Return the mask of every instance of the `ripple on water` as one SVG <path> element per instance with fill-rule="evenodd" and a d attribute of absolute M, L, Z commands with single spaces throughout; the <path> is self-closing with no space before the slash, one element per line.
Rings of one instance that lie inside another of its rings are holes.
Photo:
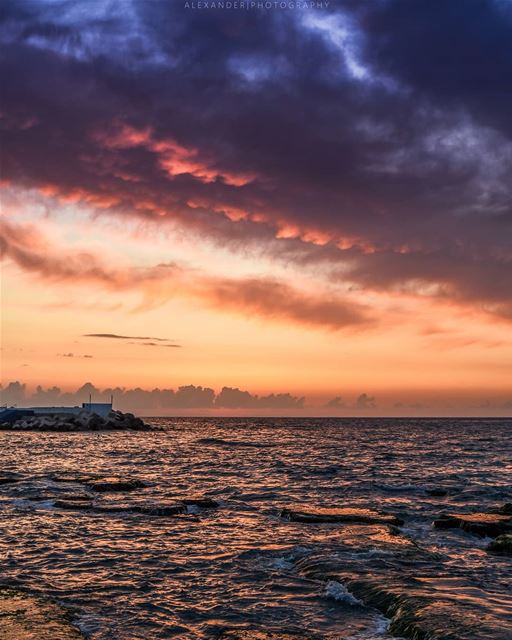
<path fill-rule="evenodd" d="M 94 640 L 124 640 L 168 638 L 213 638 L 230 629 L 265 631 L 312 638 L 367 640 L 386 635 L 388 622 L 339 575 L 305 573 L 300 566 L 313 556 L 350 569 L 352 581 L 362 574 L 386 580 L 401 589 L 399 578 L 413 567 L 421 569 L 422 579 L 414 583 L 418 593 L 436 593 L 440 600 L 457 602 L 476 615 L 497 615 L 502 627 L 512 614 L 508 558 L 485 552 L 486 541 L 459 530 L 434 530 L 430 524 L 442 512 L 452 513 L 486 511 L 512 499 L 504 446 L 511 424 L 496 420 L 279 420 L 157 419 L 169 431 L 150 433 L 57 434 L 1 432 L 2 460 L 0 492 L 1 551 L 5 553 L 1 580 L 55 597 L 76 609 L 80 626 Z M 291 504 L 313 507 L 365 509 L 396 514 L 407 522 L 398 531 L 382 524 L 287 522 L 278 516 L 282 508 Z M 159 505 L 188 496 L 208 496 L 220 504 L 218 508 L 189 507 L 194 513 L 161 516 L 112 508 L 142 503 Z M 76 482 L 56 483 L 52 477 L 77 474 L 130 478 L 142 483 L 128 493 L 102 493 Z M 55 499 L 66 499 L 86 493 L 96 508 L 71 510 L 55 507 Z M 430 495 L 431 488 L 446 489 L 446 496 Z"/>

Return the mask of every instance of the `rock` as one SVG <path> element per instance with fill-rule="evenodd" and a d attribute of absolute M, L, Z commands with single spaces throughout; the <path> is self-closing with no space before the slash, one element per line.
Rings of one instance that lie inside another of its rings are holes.
<path fill-rule="evenodd" d="M 42 598 L 30 595 L 26 593 L 10 589 L 0 589 L 0 638 L 7 640 L 83 640 L 84 636 L 71 623 L 72 618 L 71 614 L 52 600 Z"/>
<path fill-rule="evenodd" d="M 84 483 L 87 487 L 95 491 L 100 492 L 123 491 L 130 491 L 135 489 L 142 488 L 145 486 L 143 482 L 135 479 L 125 479 L 113 476 L 114 477 L 102 477 L 90 480 L 86 480 Z"/>
<path fill-rule="evenodd" d="M 196 506 L 202 508 L 215 508 L 219 506 L 218 502 L 209 497 L 187 497 L 183 498 L 179 498 L 180 502 L 187 506 Z"/>
<path fill-rule="evenodd" d="M 511 515 L 512 517 L 512 503 L 506 503 L 497 509 L 497 513 L 507 515 Z"/>
<path fill-rule="evenodd" d="M 228 631 L 224 631 L 219 637 L 220 640 L 314 640 L 313 636 L 297 635 L 284 633 L 264 631 L 242 630 L 232 630 Z"/>
<path fill-rule="evenodd" d="M 487 550 L 493 553 L 508 555 L 512 555 L 512 534 L 504 534 L 499 536 L 488 545 Z"/>
<path fill-rule="evenodd" d="M 112 411 L 104 418 L 96 414 L 83 410 L 76 414 L 55 414 L 26 416 L 15 421 L 11 424 L 2 425 L 3 430 L 25 430 L 48 431 L 67 432 L 113 430 L 151 430 L 151 427 L 130 413 L 125 414 L 119 411 Z"/>
<path fill-rule="evenodd" d="M 448 495 L 448 491 L 446 489 L 440 488 L 433 488 L 431 489 L 426 489 L 426 493 L 429 495 L 436 497 L 443 497 L 447 495 Z"/>
<path fill-rule="evenodd" d="M 341 523 L 346 522 L 350 523 L 373 524 L 388 524 L 399 525 L 403 524 L 403 520 L 393 515 L 365 508 L 331 508 L 313 507 L 305 506 L 307 507 L 287 508 L 282 509 L 281 513 L 281 517 L 294 522 L 315 523 Z"/>
<path fill-rule="evenodd" d="M 93 503 L 90 499 L 86 501 L 87 500 L 75 499 L 58 499 L 54 501 L 54 507 L 70 510 L 89 510 L 93 508 Z"/>
<path fill-rule="evenodd" d="M 474 533 L 481 536 L 485 536 L 494 537 L 512 530 L 512 517 L 509 515 L 505 515 L 493 513 L 476 513 L 472 514 L 457 514 L 443 515 L 438 519 L 434 520 L 434 527 L 440 529 L 459 528 L 467 532 Z"/>
<path fill-rule="evenodd" d="M 131 504 L 127 503 L 117 504 L 107 504 L 99 505 L 93 509 L 95 512 L 114 513 L 141 514 L 161 517 L 178 515 L 186 513 L 186 507 L 182 503 L 163 503 L 154 505 L 150 504 Z"/>
<path fill-rule="evenodd" d="M 404 548 L 403 553 L 388 557 L 384 563 L 372 562 L 371 567 L 349 557 L 332 557 L 307 556 L 295 563 L 300 574 L 310 579 L 322 580 L 326 585 L 333 581 L 340 583 L 342 593 L 348 593 L 348 600 L 355 598 L 367 606 L 378 610 L 390 620 L 389 637 L 407 638 L 411 640 L 510 640 L 512 636 L 512 620 L 509 607 L 496 607 L 493 599 L 489 600 L 485 591 L 473 583 L 468 575 L 453 576 L 453 566 L 436 565 L 427 560 L 421 561 L 425 553 L 418 549 Z M 507 597 L 504 590 L 500 595 Z M 466 592 L 471 597 L 463 597 Z M 451 590 L 449 584 L 455 584 Z"/>
<path fill-rule="evenodd" d="M 0 474 L 0 485 L 10 484 L 13 483 L 17 482 L 22 479 L 20 478 L 22 477 L 17 474 L 8 472 L 5 472 Z"/>
<path fill-rule="evenodd" d="M 131 507 L 130 511 L 152 516 L 169 516 L 186 513 L 186 508 L 183 504 L 171 503 L 172 504 L 149 505 L 135 505 Z"/>
<path fill-rule="evenodd" d="M 54 482 L 63 483 L 76 483 L 83 484 L 89 482 L 93 480 L 99 479 L 99 476 L 83 474 L 65 473 L 60 474 L 54 474 L 51 478 Z"/>

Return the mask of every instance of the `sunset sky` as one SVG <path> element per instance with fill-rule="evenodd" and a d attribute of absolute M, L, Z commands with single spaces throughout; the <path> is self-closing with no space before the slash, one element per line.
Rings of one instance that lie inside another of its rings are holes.
<path fill-rule="evenodd" d="M 184 403 L 186 411 L 216 413 L 511 415 L 512 407 L 512 3 L 506 0 L 385 0 L 282 3 L 286 8 L 191 8 L 198 2 L 114 0 L 20 0 L 3 2 L 0 9 L 2 270 L 2 384 L 22 383 L 28 400 L 37 386 L 61 388 L 56 399 L 88 382 L 99 388 L 177 389 L 186 385 L 249 391 L 205 404 Z M 141 400 L 139 410 L 175 414 L 182 405 Z M 21 401 L 13 385 L 3 401 Z"/>

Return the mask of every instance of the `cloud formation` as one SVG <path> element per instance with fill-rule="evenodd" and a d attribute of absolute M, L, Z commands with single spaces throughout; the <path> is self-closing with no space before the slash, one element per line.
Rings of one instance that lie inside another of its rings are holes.
<path fill-rule="evenodd" d="M 75 354 L 71 352 L 67 352 L 69 353 L 58 354 L 56 355 L 60 357 L 71 358 L 83 358 L 90 359 L 94 357 L 91 355 L 86 354 L 82 355 Z"/>
<path fill-rule="evenodd" d="M 39 385 L 32 394 L 28 392 L 26 385 L 17 381 L 8 384 L 0 389 L 3 403 L 19 405 L 50 406 L 69 405 L 74 406 L 88 401 L 90 394 L 96 402 L 109 402 L 113 396 L 116 408 L 124 410 L 150 410 L 191 409 L 204 410 L 217 408 L 222 409 L 301 409 L 304 405 L 304 398 L 285 393 L 272 394 L 265 396 L 260 396 L 235 388 L 224 387 L 217 395 L 212 388 L 192 385 L 181 386 L 177 389 L 160 389 L 146 390 L 139 388 L 128 389 L 119 387 L 100 390 L 89 382 L 83 385 L 73 393 L 65 392 L 56 386 L 46 389 Z"/>
<path fill-rule="evenodd" d="M 179 2 L 132 2 L 120 13 L 109 3 L 95 3 L 85 15 L 64 0 L 4 4 L 0 37 L 1 48 L 3 179 L 17 186 L 34 188 L 63 202 L 85 204 L 103 215 L 128 216 L 160 225 L 177 224 L 233 249 L 264 251 L 303 268 L 321 265 L 331 271 L 331 282 L 372 291 L 400 291 L 489 312 L 507 321 L 512 320 L 512 98 L 506 88 L 512 81 L 511 39 L 512 15 L 506 3 L 495 0 L 454 0 L 440 5 L 429 0 L 331 4 L 325 11 L 186 11 Z M 25 269 L 50 277 L 94 278 L 119 289 L 136 280 L 158 289 L 159 271 L 105 269 L 87 252 L 70 260 L 42 260 L 11 238 L 11 256 Z M 274 283 L 262 294 L 258 284 L 213 283 L 213 298 L 245 311 L 296 318 L 296 300 L 283 313 L 269 305 Z M 358 309 L 304 303 L 305 317 L 324 314 L 326 326 L 358 321 Z M 247 304 L 247 290 L 265 303 Z"/>
<path fill-rule="evenodd" d="M 280 320 L 291 320 L 299 324 L 334 329 L 364 325 L 370 322 L 367 310 L 361 305 L 343 300 L 339 296 L 323 297 L 302 292 L 283 282 L 268 278 L 226 278 L 210 276 L 174 263 L 141 268 L 131 267 L 111 267 L 104 262 L 101 257 L 89 252 L 76 251 L 68 248 L 59 250 L 46 241 L 34 226 L 20 225 L 5 220 L 0 223 L 0 254 L 2 259 L 10 258 L 15 264 L 38 276 L 61 282 L 93 282 L 111 290 L 138 290 L 143 293 L 145 304 L 158 304 L 176 296 L 192 298 L 214 309 L 230 310 L 247 315 Z M 165 339 L 146 337 L 133 337 L 107 333 L 97 333 L 86 337 L 151 341 Z"/>
<path fill-rule="evenodd" d="M 103 338 L 108 339 L 136 340 L 145 341 L 150 341 L 169 342 L 168 338 L 152 337 L 130 336 L 122 335 L 111 333 L 91 333 L 87 334 L 84 334 L 83 337 Z"/>

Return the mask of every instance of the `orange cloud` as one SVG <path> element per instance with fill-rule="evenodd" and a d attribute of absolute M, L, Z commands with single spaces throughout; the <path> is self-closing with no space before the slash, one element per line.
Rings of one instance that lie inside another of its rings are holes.
<path fill-rule="evenodd" d="M 47 242 L 34 227 L 17 225 L 4 221 L 0 225 L 0 246 L 2 259 L 9 258 L 22 269 L 45 279 L 57 281 L 84 282 L 93 282 L 113 290 L 141 290 L 145 297 L 145 306 L 159 304 L 176 295 L 196 299 L 208 307 L 278 321 L 291 321 L 296 324 L 334 330 L 369 324 L 369 319 L 366 307 L 336 297 L 307 294 L 284 283 L 270 278 L 217 278 L 173 263 L 159 264 L 151 267 L 139 268 L 131 266 L 122 268 L 109 266 L 98 256 L 90 252 L 56 248 Z"/>
<path fill-rule="evenodd" d="M 305 294 L 284 283 L 275 280 L 256 278 L 249 278 L 240 281 L 231 279 L 217 280 L 209 280 L 203 292 L 204 299 L 209 301 L 213 307 L 235 310 L 249 316 L 253 315 L 312 326 L 320 325 L 326 328 L 335 330 L 345 327 L 370 323 L 365 307 L 330 296 L 322 297 Z"/>
<path fill-rule="evenodd" d="M 116 123 L 111 129 L 96 131 L 92 138 L 102 147 L 112 150 L 122 150 L 137 147 L 143 147 L 157 155 L 159 166 L 171 177 L 187 174 L 192 175 L 203 183 L 213 182 L 218 179 L 231 186 L 243 186 L 254 180 L 257 176 L 218 169 L 213 159 L 205 159 L 197 148 L 185 146 L 170 138 L 158 139 L 150 127 L 138 129 L 125 123 Z"/>

